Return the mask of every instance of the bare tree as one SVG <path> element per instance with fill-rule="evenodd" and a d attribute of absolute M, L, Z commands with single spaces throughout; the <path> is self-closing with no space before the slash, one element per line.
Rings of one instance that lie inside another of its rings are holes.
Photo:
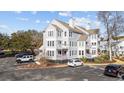
<path fill-rule="evenodd" d="M 124 19 L 123 15 L 124 13 L 123 12 L 115 11 L 101 11 L 99 12 L 98 13 L 98 18 L 103 24 L 105 28 L 107 33 L 108 45 L 109 53 L 110 61 L 112 61 L 112 37 L 116 37 L 115 36 L 117 37 L 120 33 L 124 32 Z"/>

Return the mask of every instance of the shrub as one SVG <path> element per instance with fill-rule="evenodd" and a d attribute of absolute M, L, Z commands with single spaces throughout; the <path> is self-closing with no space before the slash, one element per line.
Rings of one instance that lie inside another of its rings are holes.
<path fill-rule="evenodd" d="M 84 62 L 87 62 L 89 60 L 85 57 L 83 57 L 80 59 Z"/>
<path fill-rule="evenodd" d="M 109 56 L 104 54 L 104 55 L 99 56 L 94 59 L 94 62 L 98 63 L 103 62 L 101 63 L 105 62 L 108 62 L 109 60 Z"/>
<path fill-rule="evenodd" d="M 11 57 L 15 55 L 16 54 L 12 51 L 5 51 L 4 53 L 5 57 Z"/>
<path fill-rule="evenodd" d="M 96 57 L 95 59 L 94 57 L 94 62 L 99 63 L 104 59 L 100 57 Z"/>

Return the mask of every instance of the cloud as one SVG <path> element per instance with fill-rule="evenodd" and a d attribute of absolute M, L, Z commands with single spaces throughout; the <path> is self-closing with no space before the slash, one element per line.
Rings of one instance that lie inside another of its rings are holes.
<path fill-rule="evenodd" d="M 16 19 L 19 19 L 17 20 L 24 21 L 28 21 L 29 19 L 24 17 L 20 17 Z"/>
<path fill-rule="evenodd" d="M 38 18 L 36 21 L 35 19 L 35 23 L 37 23 L 37 24 L 41 22 Z"/>
<path fill-rule="evenodd" d="M 71 12 L 67 11 L 68 12 L 61 12 L 57 13 L 61 16 L 70 17 L 72 16 Z"/>
<path fill-rule="evenodd" d="M 8 26 L 6 25 L 0 25 L 0 29 L 8 29 Z"/>
<path fill-rule="evenodd" d="M 49 19 L 48 21 L 47 19 L 46 23 L 50 23 Z"/>
<path fill-rule="evenodd" d="M 99 28 L 100 26 L 100 22 L 96 20 L 92 20 L 88 18 L 82 17 L 80 18 L 78 17 L 73 18 L 75 19 L 75 24 L 81 26 L 82 26 L 88 29 L 89 28 Z"/>
<path fill-rule="evenodd" d="M 15 13 L 20 14 L 23 12 L 21 11 L 15 11 Z"/>
<path fill-rule="evenodd" d="M 87 16 L 88 18 L 92 16 L 88 14 Z"/>
<path fill-rule="evenodd" d="M 33 11 L 31 12 L 33 15 L 37 14 L 37 11 Z"/>
<path fill-rule="evenodd" d="M 11 33 L 15 32 L 17 30 L 4 24 L 0 24 L 0 32 L 4 33 L 8 33 L 6 34 L 11 35 Z"/>
<path fill-rule="evenodd" d="M 55 11 L 48 11 L 51 13 L 55 13 Z"/>

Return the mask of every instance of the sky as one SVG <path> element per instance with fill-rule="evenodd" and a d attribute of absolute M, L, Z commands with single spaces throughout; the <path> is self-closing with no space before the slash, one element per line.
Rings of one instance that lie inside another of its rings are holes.
<path fill-rule="evenodd" d="M 103 30 L 104 32 L 103 26 L 100 25 L 102 24 L 98 21 L 97 16 L 97 12 L 95 11 L 70 11 L 72 12 L 66 11 L 0 11 L 0 31 L 1 33 L 5 33 L 11 35 L 12 33 L 17 31 L 18 30 L 23 30 L 34 29 L 39 31 L 43 31 L 47 26 L 53 19 L 58 19 L 60 20 L 68 23 L 68 22 L 70 18 L 74 18 L 77 24 L 78 25 L 82 26 L 86 28 L 100 28 L 102 32 Z"/>

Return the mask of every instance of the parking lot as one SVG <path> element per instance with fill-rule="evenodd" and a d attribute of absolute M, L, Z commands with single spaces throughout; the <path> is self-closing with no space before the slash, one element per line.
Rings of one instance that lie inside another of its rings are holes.
<path fill-rule="evenodd" d="M 0 80 L 3 81 L 9 80 L 10 81 L 117 81 L 121 80 L 119 78 L 111 77 L 103 75 L 104 67 L 105 66 L 86 66 L 86 65 L 74 68 L 72 67 L 68 67 L 54 68 L 50 68 L 34 69 L 17 69 L 17 65 L 18 66 L 15 61 L 15 58 L 13 57 L 9 57 L 11 58 L 1 58 L 0 61 Z"/>

